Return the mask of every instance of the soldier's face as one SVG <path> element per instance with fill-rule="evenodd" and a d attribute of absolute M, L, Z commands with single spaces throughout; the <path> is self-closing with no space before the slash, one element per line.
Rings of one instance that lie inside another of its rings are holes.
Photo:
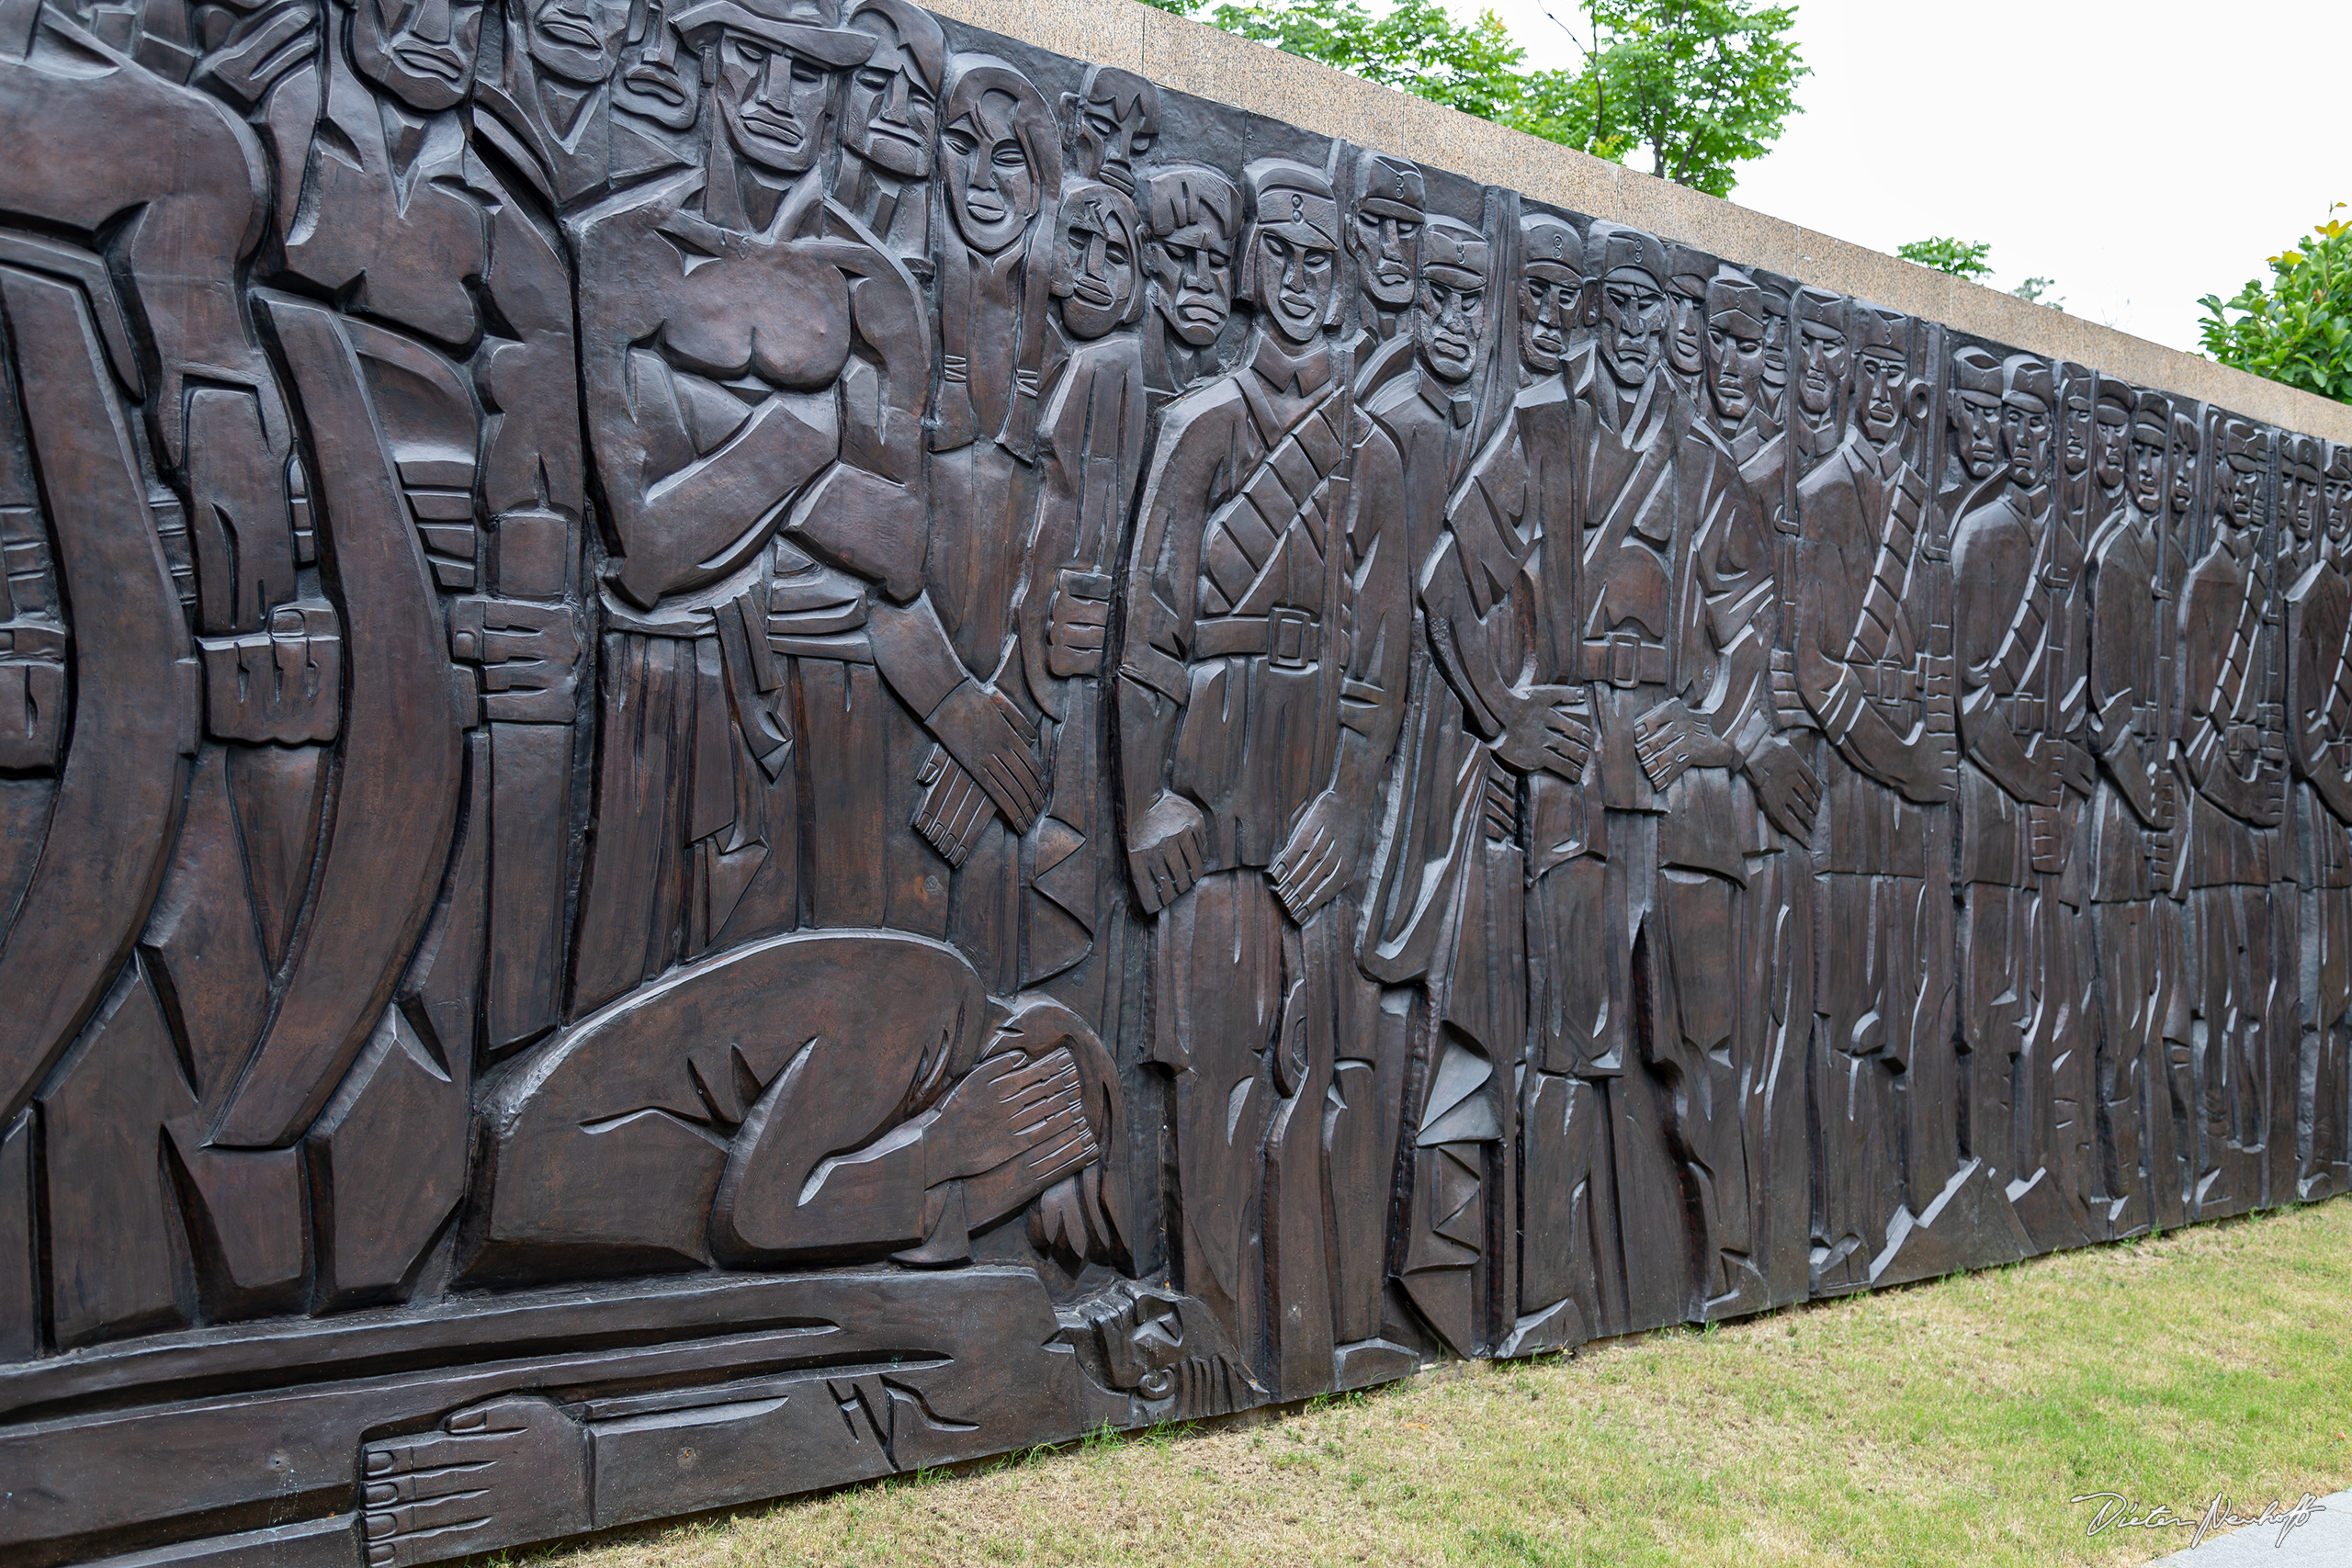
<path fill-rule="evenodd" d="M 2173 465 L 2169 501 L 2172 512 L 2184 516 L 2190 513 L 2195 504 L 2199 458 L 2195 446 L 2180 442 L 2177 431 L 2176 445 L 2181 448 Z"/>
<path fill-rule="evenodd" d="M 628 23 L 628 5 L 612 0 L 543 0 L 530 14 L 527 48 L 532 59 L 546 73 L 578 85 L 600 85 L 610 76 L 618 62 Z"/>
<path fill-rule="evenodd" d="M 2320 518 L 2320 488 L 2317 483 L 2298 477 L 2286 485 L 2290 521 L 2295 536 L 2299 542 L 2307 544 L 2317 536 Z"/>
<path fill-rule="evenodd" d="M 2165 452 L 2162 442 L 2134 438 L 2130 446 L 2130 487 L 2133 503 L 2140 512 L 2153 515 L 2163 503 Z"/>
<path fill-rule="evenodd" d="M 1677 372 L 1696 378 L 1703 369 L 1705 325 L 1703 296 L 1695 297 L 1674 288 L 1668 292 L 1670 329 L 1667 343 L 1668 361 Z"/>
<path fill-rule="evenodd" d="M 1556 370 L 1566 349 L 1567 326 L 1574 313 L 1581 283 L 1565 269 L 1547 265 L 1540 270 L 1532 269 L 1521 280 L 1519 296 L 1520 353 L 1522 365 L 1532 376 L 1547 376 Z"/>
<path fill-rule="evenodd" d="M 1768 314 L 1763 342 L 1763 385 L 1775 396 L 1786 388 L 1788 377 L 1787 326 L 1785 318 L 1779 314 Z"/>
<path fill-rule="evenodd" d="M 2332 544 L 2340 547 L 2352 540 L 2352 479 L 2331 479 L 2324 485 L 2323 502 L 2327 538 Z"/>
<path fill-rule="evenodd" d="M 1146 267 L 1153 284 L 1153 302 L 1170 328 L 1182 341 L 1196 349 L 1214 344 L 1230 318 L 1234 288 L 1233 253 L 1230 238 L 1212 222 L 1196 222 L 1150 241 L 1146 247 Z"/>
<path fill-rule="evenodd" d="M 2015 485 L 2029 489 L 2040 483 L 2047 471 L 2052 435 L 2052 417 L 2047 409 L 2038 411 L 2006 402 L 2001 409 L 2001 446 L 2007 462 L 2009 479 Z"/>
<path fill-rule="evenodd" d="M 1954 446 L 1970 479 L 1980 481 L 1990 478 L 2001 465 L 2000 407 L 1996 399 L 1979 393 L 1955 389 L 1947 409 Z"/>
<path fill-rule="evenodd" d="M 950 214 L 968 244 L 984 254 L 995 254 L 1017 239 L 1038 210 L 1041 196 L 1039 181 L 1015 130 L 1013 100 L 1007 94 L 985 94 L 978 108 L 949 126 L 940 140 Z"/>
<path fill-rule="evenodd" d="M 692 127 L 697 116 L 698 87 L 679 69 L 676 35 L 656 9 L 651 12 L 645 38 L 628 48 L 615 92 L 615 104 L 618 108 L 674 131 L 683 131 Z"/>
<path fill-rule="evenodd" d="M 1401 309 L 1412 299 L 1420 221 L 1393 215 L 1359 210 L 1353 228 L 1349 231 L 1349 243 L 1357 258 L 1360 288 L 1381 308 L 1393 310 Z"/>
<path fill-rule="evenodd" d="M 1319 333 L 1329 308 L 1337 276 L 1336 254 L 1330 248 L 1310 242 L 1295 231 L 1286 235 L 1269 227 L 1260 230 L 1256 263 L 1257 303 L 1282 335 L 1296 344 L 1309 342 Z"/>
<path fill-rule="evenodd" d="M 1438 276 L 1424 275 L 1418 294 L 1414 322 L 1415 341 L 1424 364 L 1440 378 L 1452 383 L 1464 380 L 1476 371 L 1483 356 L 1483 318 L 1486 281 L 1447 267 Z"/>
<path fill-rule="evenodd" d="M 358 73 L 411 108 L 424 113 L 453 108 L 469 94 L 475 70 L 483 9 L 478 0 L 356 0 L 350 34 L 351 56 Z"/>
<path fill-rule="evenodd" d="M 2228 515 L 2239 527 L 2258 527 L 2264 476 L 2258 468 L 2240 468 L 2233 460 L 2225 469 L 2228 485 L 2226 502 Z"/>
<path fill-rule="evenodd" d="M 2094 426 L 2094 479 L 2102 489 L 2114 490 L 2126 483 L 2128 465 L 2128 423 L 2102 420 Z"/>
<path fill-rule="evenodd" d="M 1858 415 L 1865 438 L 1881 445 L 1892 439 L 1899 427 L 1906 363 L 1902 350 L 1893 345 L 1874 344 L 1865 347 L 1855 361 Z"/>
<path fill-rule="evenodd" d="M 931 173 L 937 114 L 936 97 L 922 80 L 915 57 L 904 48 L 887 18 L 870 11 L 858 17 L 859 29 L 876 34 L 881 40 L 873 58 L 851 71 L 844 108 L 847 149 L 857 157 L 902 178 L 924 178 Z"/>
<path fill-rule="evenodd" d="M 1627 271 L 1611 275 L 1600 287 L 1598 335 L 1600 356 L 1622 384 L 1631 387 L 1645 379 L 1662 356 L 1667 318 L 1667 297 L 1655 281 L 1642 274 Z"/>
<path fill-rule="evenodd" d="M 1827 415 L 1834 406 L 1837 390 L 1847 378 L 1849 357 L 1846 335 L 1825 324 L 1809 321 L 1802 322 L 1799 344 L 1801 372 L 1798 382 L 1800 404 L 1806 414 L 1817 419 Z"/>
<path fill-rule="evenodd" d="M 2091 461 L 2091 412 L 2087 404 L 2069 401 L 2059 423 L 2060 446 L 2065 474 L 2078 477 L 2088 470 Z"/>
<path fill-rule="evenodd" d="M 1125 318 L 1137 284 L 1132 233 L 1124 214 L 1099 202 L 1077 201 L 1063 207 L 1052 289 L 1062 303 L 1064 324 L 1073 336 L 1084 341 L 1100 337 Z"/>
<path fill-rule="evenodd" d="M 1765 348 L 1763 336 L 1749 325 L 1750 319 L 1743 312 L 1727 312 L 1709 321 L 1705 342 L 1709 389 L 1716 408 L 1724 421 L 1735 423 L 1747 417 L 1760 394 Z"/>
<path fill-rule="evenodd" d="M 1158 127 L 1140 94 L 1122 107 L 1110 98 L 1090 98 L 1080 107 L 1075 134 L 1079 170 L 1134 197 L 1137 187 L 1136 167 L 1146 160 L 1156 142 Z"/>
<path fill-rule="evenodd" d="M 819 156 L 831 113 L 832 73 L 820 62 L 800 57 L 770 42 L 729 32 L 721 36 L 713 96 L 733 146 L 745 162 L 776 175 L 797 175 L 808 169 Z"/>

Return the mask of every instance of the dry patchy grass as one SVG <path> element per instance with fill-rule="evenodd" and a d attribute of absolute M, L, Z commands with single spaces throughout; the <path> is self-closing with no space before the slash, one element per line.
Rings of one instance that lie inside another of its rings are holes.
<path fill-rule="evenodd" d="M 2337 1202 L 2041 1259 L 1987 1272 L 1539 1361 L 1434 1368 L 1409 1382 L 1257 1420 L 1093 1439 L 949 1475 L 921 1476 L 591 1542 L 553 1555 L 548 1568 L 765 1568 L 769 1565 L 1302 1563 L 1870 1565 L 2136 1563 L 2187 1543 L 2177 1532 L 2109 1531 L 2093 1540 L 2074 1495 L 2112 1490 L 2191 1512 L 2220 1490 L 2244 1504 L 2337 1490 L 2352 1470 L 2352 1203 Z"/>

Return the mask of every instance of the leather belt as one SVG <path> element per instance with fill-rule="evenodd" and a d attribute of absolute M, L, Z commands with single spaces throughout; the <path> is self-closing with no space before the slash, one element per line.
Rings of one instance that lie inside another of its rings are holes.
<path fill-rule="evenodd" d="M 1918 677 L 1915 665 L 1907 660 L 1883 660 L 1873 662 L 1857 661 L 1849 665 L 1858 689 L 1863 696 L 1876 702 L 1888 705 L 1913 702 L 1918 699 Z"/>
<path fill-rule="evenodd" d="M 2012 733 L 2021 735 L 2039 733 L 2045 728 L 2047 703 L 2039 693 L 2018 693 L 2012 694 L 2002 702 Z"/>
<path fill-rule="evenodd" d="M 1622 690 L 1667 684 L 1670 674 L 1668 650 L 1663 644 L 1622 632 L 1606 638 L 1585 638 L 1583 648 L 1589 669 L 1593 671 L 1592 678 Z"/>
<path fill-rule="evenodd" d="M 1302 671 L 1316 662 L 1320 651 L 1320 619 L 1303 610 L 1291 607 L 1278 607 L 1264 615 L 1238 615 L 1202 619 L 1195 623 L 1192 649 L 1195 658 L 1263 656 L 1275 670 Z"/>

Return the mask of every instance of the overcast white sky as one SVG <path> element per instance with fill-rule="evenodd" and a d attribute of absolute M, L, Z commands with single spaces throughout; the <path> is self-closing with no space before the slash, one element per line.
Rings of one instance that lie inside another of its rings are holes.
<path fill-rule="evenodd" d="M 1990 243 L 1996 287 L 2048 275 L 2069 310 L 2177 348 L 2195 350 L 2199 295 L 2230 296 L 2339 201 L 2352 201 L 2352 0 L 1800 0 L 1795 33 L 1814 73 L 1798 85 L 1802 107 L 1770 156 L 1740 169 L 1735 202 L 1881 251 L 1936 233 Z M 1576 65 L 1579 57 L 1543 6 L 1583 30 L 1576 0 L 1489 0 L 1537 66 Z M 1448 0 L 1457 16 L 1475 15 L 1480 0 Z"/>

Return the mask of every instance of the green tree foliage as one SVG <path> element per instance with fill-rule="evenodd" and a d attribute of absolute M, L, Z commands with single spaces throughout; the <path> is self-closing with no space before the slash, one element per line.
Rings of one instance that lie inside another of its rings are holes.
<path fill-rule="evenodd" d="M 1490 10 L 1466 24 L 1456 22 L 1438 0 L 1405 0 L 1377 17 L 1357 0 L 1227 0 L 1207 16 L 1218 28 L 1478 117 L 1510 123 L 1521 99 L 1523 49 Z M 1182 0 L 1155 0 L 1164 9 L 1177 9 Z"/>
<path fill-rule="evenodd" d="M 2339 400 L 2352 402 L 2352 223 L 2331 218 L 2290 248 L 2267 259 L 2273 276 L 2268 287 L 2250 279 L 2237 296 L 2226 301 L 2210 293 L 2198 301 L 2206 313 L 2199 327 L 2203 351 L 2218 362 Z"/>
<path fill-rule="evenodd" d="M 1902 244 L 1895 253 L 1899 258 L 1972 281 L 1988 275 L 1994 270 L 1988 261 L 1990 243 L 1971 243 L 1950 237 L 1932 237 Z"/>
<path fill-rule="evenodd" d="M 1202 13 L 1203 0 L 1145 0 L 1159 8 L 1207 20 L 1227 30 L 1539 137 L 1620 162 L 1645 149 L 1658 176 L 1721 197 L 1735 186 L 1734 164 L 1763 155 L 1795 112 L 1794 84 L 1809 73 L 1791 38 L 1794 6 L 1758 6 L 1754 0 L 1581 0 L 1589 32 L 1573 38 L 1585 60 L 1581 70 L 1525 71 L 1525 51 L 1490 10 L 1459 22 L 1436 0 L 1400 0 L 1375 12 L 1360 0 L 1225 0 Z"/>
<path fill-rule="evenodd" d="M 1592 34 L 1574 94 L 1588 152 L 1621 160 L 1640 148 L 1650 152 L 1653 175 L 1716 196 L 1727 196 L 1736 184 L 1733 164 L 1763 156 L 1797 107 L 1795 84 L 1810 73 L 1789 33 L 1796 18 L 1793 6 L 1755 7 L 1750 0 L 1583 0 Z"/>
<path fill-rule="evenodd" d="M 2008 292 L 2017 298 L 2064 312 L 2064 299 L 2051 294 L 2056 281 L 2051 277 L 2036 276 L 2029 277 Z"/>

